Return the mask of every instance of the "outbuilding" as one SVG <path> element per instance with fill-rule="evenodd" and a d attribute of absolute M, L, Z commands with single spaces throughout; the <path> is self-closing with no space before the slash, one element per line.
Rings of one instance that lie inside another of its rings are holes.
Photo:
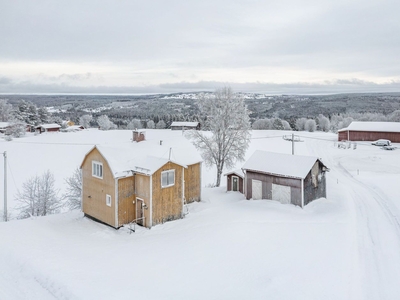
<path fill-rule="evenodd" d="M 243 194 L 244 192 L 244 175 L 242 171 L 243 170 L 233 170 L 235 171 L 228 172 L 224 174 L 227 178 L 227 191 L 237 191 Z"/>
<path fill-rule="evenodd" d="M 303 207 L 312 201 L 319 198 L 326 197 L 326 179 L 325 175 L 328 169 L 319 158 L 309 156 L 291 155 L 257 150 L 246 162 L 242 169 L 245 174 L 245 195 L 247 200 L 251 199 L 256 200 L 260 199 L 275 200 L 285 204 L 293 204 Z"/>
<path fill-rule="evenodd" d="M 45 124 L 39 125 L 35 127 L 36 131 L 37 132 L 41 133 L 46 132 L 59 132 L 61 127 L 59 124 L 55 124 L 56 123 L 52 124 Z"/>
<path fill-rule="evenodd" d="M 338 130 L 338 141 L 374 141 L 380 139 L 385 139 L 389 140 L 393 142 L 400 143 L 400 122 L 352 122 L 348 127 Z"/>
<path fill-rule="evenodd" d="M 190 130 L 194 129 L 195 130 L 199 130 L 200 128 L 200 123 L 198 122 L 172 122 L 171 126 L 171 130 Z"/>

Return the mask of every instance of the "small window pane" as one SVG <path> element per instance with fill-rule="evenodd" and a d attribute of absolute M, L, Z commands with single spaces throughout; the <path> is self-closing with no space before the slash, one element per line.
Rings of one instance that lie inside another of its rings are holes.
<path fill-rule="evenodd" d="M 173 170 L 167 173 L 168 175 L 168 185 L 174 185 L 174 172 Z"/>

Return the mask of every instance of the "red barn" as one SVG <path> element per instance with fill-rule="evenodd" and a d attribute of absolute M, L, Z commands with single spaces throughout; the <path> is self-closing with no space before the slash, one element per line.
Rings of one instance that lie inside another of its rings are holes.
<path fill-rule="evenodd" d="M 352 122 L 348 127 L 338 130 L 338 141 L 342 141 L 346 140 L 351 141 L 374 141 L 380 139 L 386 139 L 396 143 L 400 143 L 400 122 Z"/>

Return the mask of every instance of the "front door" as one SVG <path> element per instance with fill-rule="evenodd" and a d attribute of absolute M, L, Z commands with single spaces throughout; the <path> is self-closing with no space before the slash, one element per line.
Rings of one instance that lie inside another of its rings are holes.
<path fill-rule="evenodd" d="M 138 198 L 136 198 L 136 223 L 139 225 L 144 226 L 143 218 L 144 216 L 143 211 L 143 207 L 144 201 L 142 199 Z"/>
<path fill-rule="evenodd" d="M 239 190 L 238 188 L 239 184 L 238 181 L 239 183 L 238 177 L 234 176 L 232 176 L 232 189 L 233 191 L 237 191 Z"/>

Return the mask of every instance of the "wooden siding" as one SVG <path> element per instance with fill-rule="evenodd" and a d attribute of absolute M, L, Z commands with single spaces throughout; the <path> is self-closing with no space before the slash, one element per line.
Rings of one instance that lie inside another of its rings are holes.
<path fill-rule="evenodd" d="M 232 183 L 232 178 L 233 176 L 238 177 L 239 180 L 238 181 L 239 192 L 242 193 L 244 193 L 244 189 L 243 191 L 244 185 L 244 179 L 241 177 L 234 174 L 231 174 L 227 175 L 227 191 L 231 191 L 233 190 Z"/>
<path fill-rule="evenodd" d="M 82 165 L 82 208 L 84 213 L 94 218 L 111 226 L 115 227 L 115 180 L 109 167 L 108 164 L 98 150 L 95 147 L 86 157 Z M 92 161 L 97 161 L 103 163 L 103 178 L 101 179 L 92 176 Z M 106 196 L 107 194 L 111 196 L 111 206 L 106 206 Z"/>
<path fill-rule="evenodd" d="M 195 201 L 200 201 L 201 199 L 201 163 L 197 163 L 197 164 L 190 165 L 184 170 L 185 192 L 186 203 L 191 203 Z"/>
<path fill-rule="evenodd" d="M 323 165 L 318 161 L 317 161 L 304 180 L 304 206 L 314 200 L 322 197 L 326 197 L 326 179 L 325 175 L 326 173 L 323 169 Z"/>
<path fill-rule="evenodd" d="M 178 219 L 182 217 L 182 210 L 183 206 L 182 199 L 183 188 L 182 183 L 183 171 L 183 167 L 172 162 L 168 162 L 161 168 L 152 175 L 152 186 L 153 190 L 152 199 L 152 205 L 153 211 L 152 213 L 153 225 L 159 224 L 168 221 Z M 175 183 L 173 186 L 161 188 L 161 173 L 168 170 L 175 170 Z"/>
<path fill-rule="evenodd" d="M 245 195 L 248 200 L 252 198 L 252 179 L 258 180 L 262 182 L 262 199 L 272 199 L 272 184 L 276 184 L 286 186 L 290 186 L 291 190 L 291 203 L 297 205 L 301 206 L 301 180 L 299 179 L 282 177 L 248 171 L 246 173 L 246 179 L 245 181 L 247 185 L 246 188 L 246 195 Z"/>
<path fill-rule="evenodd" d="M 400 143 L 400 132 L 385 132 L 363 131 L 354 131 L 350 130 L 352 131 L 348 131 L 339 132 L 338 135 L 338 139 L 339 141 L 343 140 L 358 141 L 374 141 L 380 139 L 387 139 L 391 141 L 396 143 Z M 349 132 L 349 136 L 348 133 Z"/>
<path fill-rule="evenodd" d="M 122 225 L 130 223 L 136 219 L 136 197 L 134 192 L 135 188 L 134 184 L 135 182 L 135 176 L 130 176 L 132 177 L 122 178 L 118 180 L 118 226 L 122 226 Z"/>

